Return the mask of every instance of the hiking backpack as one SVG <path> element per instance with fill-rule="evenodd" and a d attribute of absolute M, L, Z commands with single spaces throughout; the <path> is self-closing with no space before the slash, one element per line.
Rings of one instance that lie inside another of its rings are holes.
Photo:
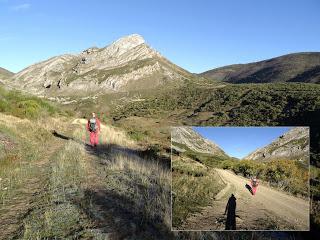
<path fill-rule="evenodd" d="M 96 119 L 95 118 L 91 118 L 89 121 L 89 128 L 90 132 L 96 132 L 97 127 L 96 124 Z"/>
<path fill-rule="evenodd" d="M 254 178 L 252 181 L 252 186 L 255 187 L 258 185 L 257 182 L 256 178 L 255 180 Z"/>

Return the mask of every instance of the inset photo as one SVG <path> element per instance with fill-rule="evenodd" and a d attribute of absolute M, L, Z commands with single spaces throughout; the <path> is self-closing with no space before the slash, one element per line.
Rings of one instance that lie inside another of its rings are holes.
<path fill-rule="evenodd" d="M 171 127 L 172 205 L 172 230 L 202 231 L 209 230 L 217 231 L 232 230 L 257 230 L 261 231 L 268 230 L 289 230 L 308 231 L 310 227 L 309 215 L 310 199 L 309 172 L 309 127 L 187 127 Z"/>

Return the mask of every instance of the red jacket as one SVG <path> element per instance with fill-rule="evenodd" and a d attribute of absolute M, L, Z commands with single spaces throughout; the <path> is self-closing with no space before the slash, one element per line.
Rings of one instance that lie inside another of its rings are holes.
<path fill-rule="evenodd" d="M 101 129 L 100 125 L 100 121 L 96 116 L 95 120 L 96 119 L 97 130 L 100 131 Z M 86 127 L 89 132 L 90 130 L 90 118 L 87 123 L 87 126 Z"/>

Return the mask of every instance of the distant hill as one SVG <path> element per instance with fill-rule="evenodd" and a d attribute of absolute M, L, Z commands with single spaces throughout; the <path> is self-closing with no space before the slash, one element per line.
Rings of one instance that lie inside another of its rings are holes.
<path fill-rule="evenodd" d="M 14 75 L 15 74 L 5 69 L 0 67 L 0 81 L 3 80 L 7 79 Z"/>
<path fill-rule="evenodd" d="M 256 150 L 243 159 L 263 161 L 267 160 L 282 159 L 303 160 L 308 161 L 309 155 L 309 127 L 295 127 L 286 133 L 276 139 L 268 145 L 262 148 Z"/>
<path fill-rule="evenodd" d="M 294 53 L 262 61 L 245 64 L 236 64 L 210 70 L 200 74 L 200 75 L 209 79 L 223 81 L 233 83 L 259 83 L 282 82 L 295 82 L 316 83 L 320 83 L 320 52 L 307 52 L 305 53 Z"/>

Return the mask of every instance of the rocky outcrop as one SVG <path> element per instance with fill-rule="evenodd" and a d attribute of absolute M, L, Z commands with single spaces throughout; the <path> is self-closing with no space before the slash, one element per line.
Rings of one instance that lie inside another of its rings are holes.
<path fill-rule="evenodd" d="M 243 159 L 260 160 L 287 159 L 302 160 L 307 160 L 309 157 L 309 127 L 294 127 L 289 131 L 276 139 L 270 144 L 262 148 L 258 149 L 247 156 Z"/>
<path fill-rule="evenodd" d="M 190 127 L 172 127 L 171 132 L 171 137 L 172 145 L 181 150 L 183 148 L 182 145 L 184 145 L 188 148 L 196 152 L 202 153 L 206 153 L 216 155 L 226 155 L 224 152 L 218 145 L 211 141 L 203 137 L 195 131 Z M 181 146 L 175 146 L 176 144 L 174 143 L 177 143 Z"/>
<path fill-rule="evenodd" d="M 64 95 L 98 93 L 125 91 L 149 88 L 155 88 L 165 83 L 182 81 L 192 75 L 188 72 L 178 67 L 167 60 L 159 53 L 147 45 L 142 37 L 138 34 L 134 34 L 129 36 L 121 38 L 110 45 L 103 48 L 92 47 L 87 49 L 76 55 L 68 54 L 57 56 L 42 62 L 33 65 L 14 75 L 12 84 L 16 87 L 38 95 L 53 95 L 51 96 Z"/>

